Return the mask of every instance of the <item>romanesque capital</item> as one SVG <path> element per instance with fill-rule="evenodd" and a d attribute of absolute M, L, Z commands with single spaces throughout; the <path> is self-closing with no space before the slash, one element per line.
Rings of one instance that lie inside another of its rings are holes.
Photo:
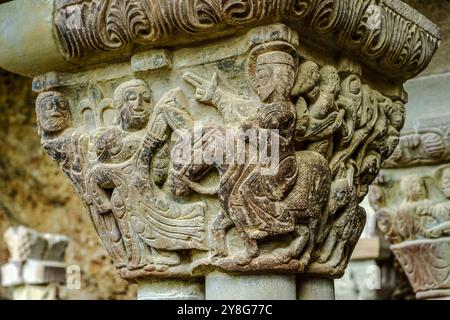
<path fill-rule="evenodd" d="M 47 234 L 39 233 L 23 226 L 11 227 L 4 233 L 4 239 L 8 247 L 10 255 L 9 261 L 1 267 L 1 285 L 5 287 L 12 287 L 16 292 L 12 293 L 14 297 L 18 297 L 36 299 L 56 299 L 56 284 L 65 283 L 66 275 L 66 267 L 64 261 L 65 252 L 68 244 L 68 238 L 61 235 Z"/>
<path fill-rule="evenodd" d="M 379 171 L 382 162 L 395 151 L 404 122 L 407 95 L 401 84 L 425 68 L 439 44 L 440 32 L 430 21 L 400 1 L 344 0 L 309 1 L 217 0 L 55 0 L 52 20 L 53 40 L 66 66 L 53 69 L 44 68 L 35 78 L 32 88 L 39 94 L 36 103 L 38 130 L 44 150 L 59 166 L 84 204 L 93 224 L 121 277 L 133 281 L 158 278 L 202 278 L 215 271 L 238 274 L 297 274 L 330 279 L 342 276 L 365 224 L 365 210 L 359 205 Z"/>
<path fill-rule="evenodd" d="M 377 179 L 376 184 L 371 187 L 370 198 L 372 205 L 377 210 L 377 222 L 379 228 L 390 243 L 392 249 L 408 278 L 419 299 L 448 297 L 450 293 L 450 282 L 448 276 L 450 269 L 450 166 L 448 163 L 450 122 L 450 115 L 443 115 L 435 118 L 423 119 L 412 128 L 404 131 L 401 136 L 399 145 L 389 160 L 385 162 L 385 168 Z"/>

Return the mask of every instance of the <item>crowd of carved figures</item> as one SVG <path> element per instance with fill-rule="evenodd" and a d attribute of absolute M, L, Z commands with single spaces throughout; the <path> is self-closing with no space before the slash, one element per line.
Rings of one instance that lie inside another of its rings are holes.
<path fill-rule="evenodd" d="M 450 249 L 450 166 L 447 164 L 433 167 L 431 174 L 406 173 L 397 178 L 389 173 L 383 174 L 378 177 L 375 185 L 371 186 L 370 197 L 371 203 L 376 211 L 378 227 L 385 237 L 391 244 L 391 248 L 414 290 L 418 299 L 448 296 L 450 263 L 448 258 Z M 401 190 L 395 192 L 396 188 Z"/>
<path fill-rule="evenodd" d="M 375 179 L 382 161 L 391 155 L 398 143 L 399 131 L 404 121 L 404 101 L 387 97 L 363 84 L 361 71 L 351 72 L 329 65 L 319 65 L 300 56 L 295 46 L 283 41 L 272 41 L 252 47 L 248 60 L 249 79 L 255 91 L 253 99 L 226 90 L 233 84 L 224 84 L 218 71 L 199 75 L 186 69 L 183 79 L 193 90 L 184 92 L 178 88 L 169 89 L 158 101 L 154 101 L 150 84 L 141 79 L 130 79 L 116 86 L 114 96 L 106 98 L 92 106 L 96 114 L 116 114 L 113 121 L 99 121 L 91 130 L 82 115 L 72 114 L 74 110 L 85 111 L 75 100 L 66 98 L 65 90 L 44 92 L 39 95 L 36 106 L 40 133 L 45 150 L 59 165 L 88 209 L 93 223 L 104 245 L 122 276 L 129 279 L 145 274 L 182 274 L 195 271 L 200 266 L 234 271 L 284 269 L 293 271 L 340 275 L 344 270 L 365 223 L 365 211 L 358 205 L 368 192 L 368 185 Z M 248 158 L 243 162 L 233 161 L 195 162 L 196 150 L 222 147 L 225 135 L 232 131 L 233 138 L 244 146 L 244 154 L 249 156 L 250 141 L 239 133 L 247 129 L 253 129 L 270 144 L 270 138 L 279 141 L 279 161 L 273 174 L 262 174 L 265 165 Z M 216 108 L 222 116 L 223 122 L 195 126 L 186 95 L 192 95 L 201 108 Z M 406 207 L 421 202 L 420 213 L 440 216 L 444 209 L 422 201 L 422 194 L 404 202 Z M 240 252 L 231 252 L 228 247 L 228 232 L 234 228 L 244 245 Z M 209 216 L 206 201 L 199 201 L 198 194 L 217 199 L 221 209 Z M 186 137 L 190 137 L 192 153 L 186 158 L 178 159 L 178 151 L 185 147 Z M 205 185 L 204 180 L 215 172 L 219 175 L 217 186 Z M 411 191 L 412 180 L 405 183 L 405 190 Z M 354 70 L 362 70 L 354 63 Z M 432 228 L 431 233 L 442 232 Z"/>
<path fill-rule="evenodd" d="M 372 203 L 377 213 L 377 220 L 379 228 L 387 239 L 392 244 L 396 244 L 408 241 L 422 239 L 436 239 L 450 235 L 450 166 L 444 165 L 436 170 L 433 178 L 428 178 L 413 174 L 402 177 L 400 183 L 400 189 L 402 194 L 400 203 L 394 207 L 387 202 L 385 193 L 396 183 L 383 176 L 377 178 L 377 184 L 371 187 L 370 195 Z M 435 187 L 440 191 L 441 195 L 446 200 L 436 199 L 429 194 L 430 185 L 435 183 Z M 383 189 L 379 186 L 388 187 Z"/>

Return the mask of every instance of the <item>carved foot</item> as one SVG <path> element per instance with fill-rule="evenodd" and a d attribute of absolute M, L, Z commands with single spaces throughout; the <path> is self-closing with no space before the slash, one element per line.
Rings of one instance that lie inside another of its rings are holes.
<path fill-rule="evenodd" d="M 179 256 L 176 252 L 158 252 L 155 250 L 154 260 L 154 264 L 158 266 L 169 266 L 167 267 L 179 265 L 181 262 L 181 260 Z"/>
<path fill-rule="evenodd" d="M 248 250 L 243 253 L 240 253 L 236 255 L 232 258 L 235 264 L 241 266 L 245 266 L 251 263 L 253 259 L 254 259 L 259 256 L 259 250 L 254 250 L 250 251 Z"/>
<path fill-rule="evenodd" d="M 273 255 L 275 259 L 278 263 L 286 264 L 292 259 L 293 255 L 292 250 L 291 252 L 290 248 L 279 248 L 281 249 L 276 249 L 273 251 Z"/>
<path fill-rule="evenodd" d="M 298 270 L 299 272 L 303 272 L 306 268 L 308 265 L 310 261 L 310 254 L 304 254 L 301 258 L 298 263 Z"/>
<path fill-rule="evenodd" d="M 196 260 L 191 263 L 188 268 L 188 270 L 190 274 L 201 273 L 208 269 L 214 265 L 215 265 L 215 261 L 212 261 L 211 258 L 204 258 L 202 259 Z"/>
<path fill-rule="evenodd" d="M 213 248 L 211 256 L 211 260 L 217 260 L 228 256 L 228 250 L 225 244 L 219 244 L 221 245 L 217 245 Z"/>

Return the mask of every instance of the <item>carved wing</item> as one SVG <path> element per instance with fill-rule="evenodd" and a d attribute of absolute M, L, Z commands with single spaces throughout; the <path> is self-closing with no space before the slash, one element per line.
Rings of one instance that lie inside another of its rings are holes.
<path fill-rule="evenodd" d="M 186 205 L 190 207 L 185 212 L 181 212 L 178 217 L 174 217 L 174 211 L 181 211 L 177 207 L 171 206 L 165 210 L 158 208 L 143 201 L 141 201 L 138 206 L 137 213 L 131 217 L 131 222 L 134 228 L 141 239 L 150 246 L 157 249 L 174 250 L 194 249 L 207 250 L 205 243 L 205 227 L 204 206 L 200 204 Z"/>

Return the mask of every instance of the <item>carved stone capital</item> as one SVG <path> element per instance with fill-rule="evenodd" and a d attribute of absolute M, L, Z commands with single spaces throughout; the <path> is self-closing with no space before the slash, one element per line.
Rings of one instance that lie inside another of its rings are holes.
<path fill-rule="evenodd" d="M 133 281 L 148 278 L 202 278 L 216 271 L 239 274 L 287 273 L 332 279 L 343 274 L 365 223 L 365 211 L 359 205 L 384 160 L 395 150 L 404 121 L 406 96 L 402 83 L 426 67 L 439 42 L 439 31 L 433 24 L 400 1 L 339 0 L 305 1 L 228 0 L 224 1 L 183 0 L 71 1 L 54 1 L 53 30 L 59 52 L 73 66 L 45 70 L 35 77 L 33 88 L 39 94 L 36 105 L 39 132 L 44 150 L 59 166 L 84 204 L 102 241 L 121 277 Z M 322 286 L 328 290 L 331 282 L 325 279 Z"/>
<path fill-rule="evenodd" d="M 399 145 L 391 158 L 384 163 L 386 167 L 377 179 L 376 184 L 372 186 L 369 196 L 372 205 L 376 211 L 378 227 L 391 244 L 391 248 L 404 270 L 418 298 L 422 299 L 444 297 L 449 296 L 450 283 L 447 276 L 450 271 L 450 167 L 448 163 L 448 127 L 450 123 L 450 117 L 444 116 L 428 119 L 421 119 L 414 129 L 406 129 L 402 134 Z"/>
<path fill-rule="evenodd" d="M 10 253 L 9 262 L 1 267 L 1 282 L 3 286 L 10 287 L 24 285 L 40 285 L 54 283 L 65 283 L 65 268 L 64 259 L 65 253 L 68 243 L 68 238 L 62 235 L 44 234 L 22 226 L 10 228 L 5 232 L 4 237 Z"/>

